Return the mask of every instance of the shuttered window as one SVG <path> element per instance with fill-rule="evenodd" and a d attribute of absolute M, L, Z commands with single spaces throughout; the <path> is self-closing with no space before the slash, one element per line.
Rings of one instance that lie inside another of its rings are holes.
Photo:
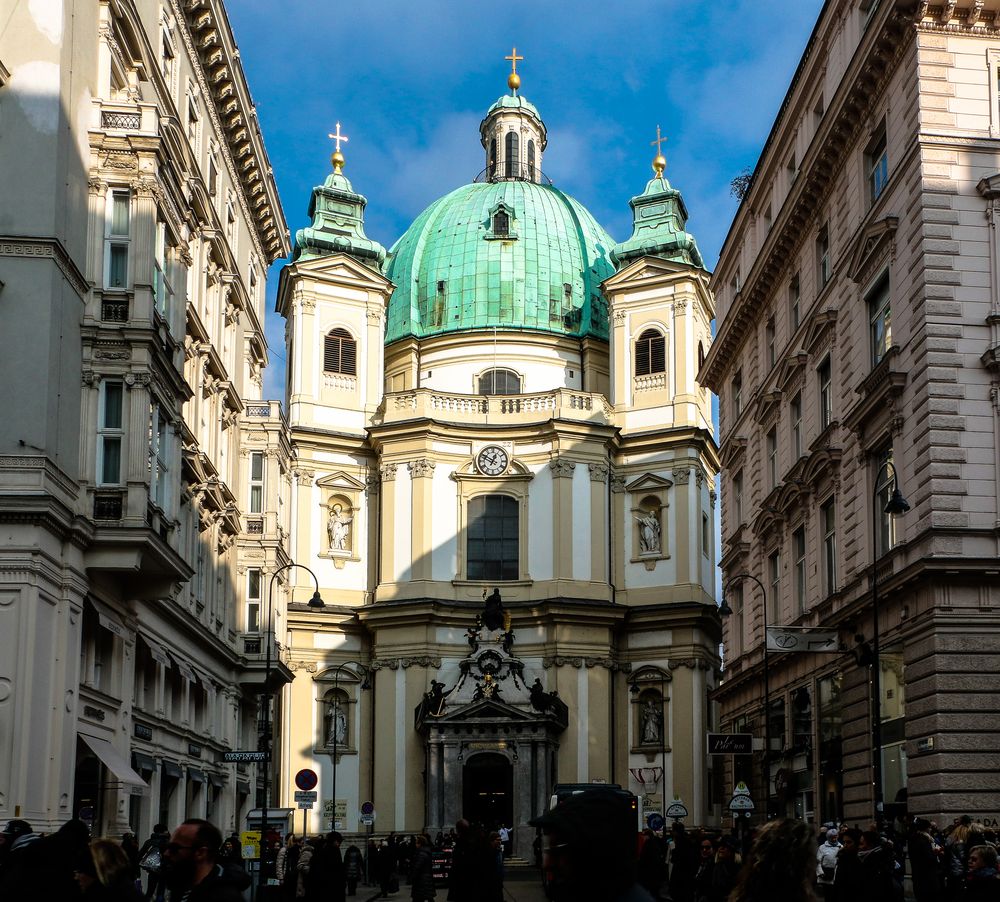
<path fill-rule="evenodd" d="M 345 329 L 337 328 L 328 333 L 325 338 L 324 355 L 324 372 L 357 375 L 357 343 Z"/>
<path fill-rule="evenodd" d="M 636 343 L 635 356 L 635 375 L 639 376 L 665 372 L 665 337 L 656 330 L 649 329 L 642 332 Z"/>

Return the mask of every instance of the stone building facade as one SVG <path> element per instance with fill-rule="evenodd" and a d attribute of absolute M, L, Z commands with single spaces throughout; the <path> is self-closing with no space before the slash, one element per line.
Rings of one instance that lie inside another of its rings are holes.
<path fill-rule="evenodd" d="M 997 84 L 1000 73 L 1000 4 L 989 2 L 932 4 L 835 0 L 825 4 L 730 230 L 714 278 L 719 314 L 717 338 L 701 369 L 701 380 L 720 395 L 723 567 L 732 614 L 724 624 L 726 676 L 716 694 L 724 730 L 764 735 L 769 716 L 770 750 L 728 764 L 728 783 L 746 778 L 762 811 L 767 776 L 774 809 L 818 821 L 871 819 L 875 802 L 870 687 L 879 684 L 882 786 L 886 816 L 907 811 L 945 821 L 965 813 L 993 822 L 1000 814 L 1000 783 L 993 751 L 998 739 L 992 676 L 1000 662 L 997 565 L 1000 272 L 996 226 L 1000 157 Z M 769 625 L 823 629 L 836 634 L 834 653 L 771 652 L 767 661 L 770 710 L 764 713 L 764 620 Z M 883 513 L 897 487 L 910 508 L 899 517 Z M 880 664 L 874 669 L 873 572 L 876 585 Z"/>
<path fill-rule="evenodd" d="M 632 239 L 617 244 L 581 205 L 555 188 L 544 175 L 545 126 L 536 108 L 514 89 L 491 106 L 479 130 L 487 164 L 479 179 L 434 202 L 388 251 L 364 233 L 365 200 L 346 178 L 339 149 L 330 176 L 312 192 L 310 227 L 298 231 L 293 259 L 279 279 L 278 310 L 287 319 L 288 404 L 293 466 L 290 556 L 316 571 L 327 609 L 315 613 L 305 604 L 314 587 L 298 570 L 288 614 L 288 665 L 297 676 L 284 695 L 286 760 L 278 788 L 283 804 L 292 796 L 291 775 L 304 766 L 319 772 L 319 815 L 350 833 L 361 830 L 361 803 L 374 802 L 377 832 L 449 829 L 460 816 L 513 825 L 520 855 L 531 849 L 529 819 L 544 810 L 555 782 L 620 782 L 657 810 L 679 795 L 697 822 L 716 815 L 704 742 L 718 662 L 719 623 L 714 596 L 714 481 L 717 465 L 709 395 L 695 380 L 697 361 L 710 345 L 714 303 L 681 196 L 657 170 L 643 192 L 632 200 L 636 224 Z"/>
<path fill-rule="evenodd" d="M 255 801 L 253 771 L 221 763 L 225 749 L 255 748 L 260 643 L 247 645 L 240 634 L 259 631 L 260 612 L 246 604 L 247 568 L 273 568 L 287 559 L 280 544 L 289 527 L 276 501 L 290 451 L 278 405 L 259 401 L 267 355 L 263 329 L 265 268 L 288 251 L 286 228 L 255 113 L 222 4 L 218 0 L 75 2 L 13 5 L 0 34 L 0 183 L 0 379 L 6 400 L 0 455 L 0 819 L 22 816 L 42 831 L 80 815 L 100 834 L 149 833 L 153 823 L 206 815 L 228 830 L 239 827 Z"/>

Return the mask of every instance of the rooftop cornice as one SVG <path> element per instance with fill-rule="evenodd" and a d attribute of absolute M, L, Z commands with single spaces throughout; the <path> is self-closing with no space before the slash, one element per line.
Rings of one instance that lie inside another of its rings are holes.
<path fill-rule="evenodd" d="M 808 224 L 820 207 L 845 157 L 851 152 L 856 134 L 863 124 L 867 110 L 882 96 L 881 86 L 907 43 L 905 36 L 912 33 L 913 18 L 897 6 L 889 3 L 880 23 L 873 23 L 860 42 L 802 162 L 799 174 L 739 294 L 724 317 L 712 346 L 698 376 L 699 382 L 718 393 L 728 363 L 735 355 L 750 333 L 752 323 L 801 242 L 809 231 Z M 750 211 L 758 205 L 760 197 L 753 182 L 731 226 L 716 270 L 717 278 L 725 279 L 729 273 L 725 262 L 732 236 L 740 232 Z M 755 174 L 765 165 L 772 165 L 774 156 L 769 150 L 782 125 L 794 88 L 795 83 L 781 110 L 759 160 Z M 810 53 L 812 40 L 800 68 Z"/>
<path fill-rule="evenodd" d="M 290 252 L 289 235 L 273 174 L 230 24 L 221 0 L 173 0 L 175 13 L 186 22 L 189 33 L 184 34 L 201 63 L 206 96 L 211 98 L 220 132 L 226 139 L 235 169 L 243 190 L 251 222 L 255 225 L 258 239 L 268 264 Z"/>

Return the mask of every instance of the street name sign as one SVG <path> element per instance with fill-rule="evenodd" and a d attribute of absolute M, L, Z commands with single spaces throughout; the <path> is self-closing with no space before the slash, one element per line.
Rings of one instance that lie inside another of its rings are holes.
<path fill-rule="evenodd" d="M 708 733 L 708 752 L 712 755 L 748 755 L 753 753 L 753 738 L 752 734 L 737 733 L 733 734 Z"/>
<path fill-rule="evenodd" d="M 267 755 L 266 751 L 228 751 L 223 753 L 223 762 L 262 762 L 266 761 Z"/>

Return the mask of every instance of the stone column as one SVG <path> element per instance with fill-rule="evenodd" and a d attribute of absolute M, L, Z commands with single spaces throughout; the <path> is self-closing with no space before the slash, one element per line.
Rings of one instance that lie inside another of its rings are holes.
<path fill-rule="evenodd" d="M 558 457 L 549 463 L 552 474 L 553 508 L 553 579 L 558 580 L 571 580 L 573 576 L 572 564 L 573 546 L 573 531 L 572 478 L 576 463 L 563 457 Z"/>
<path fill-rule="evenodd" d="M 411 487 L 411 568 L 412 580 L 430 580 L 432 576 L 432 547 L 433 477 L 435 462 L 425 457 L 408 462 Z"/>

